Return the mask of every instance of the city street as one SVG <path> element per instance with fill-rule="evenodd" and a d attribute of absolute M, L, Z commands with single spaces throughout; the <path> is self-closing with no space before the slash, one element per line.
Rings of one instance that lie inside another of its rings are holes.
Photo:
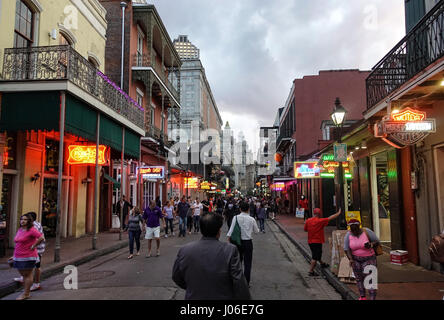
<path fill-rule="evenodd" d="M 77 267 L 79 279 L 78 290 L 65 290 L 63 284 L 66 274 L 58 274 L 42 282 L 42 290 L 31 293 L 33 300 L 87 300 L 91 299 L 104 300 L 131 300 L 135 299 L 152 300 L 184 300 L 185 291 L 177 287 L 171 278 L 172 267 L 178 250 L 185 243 L 199 239 L 201 235 L 193 234 L 185 238 L 171 237 L 161 239 L 161 257 L 146 258 L 147 242 L 143 241 L 141 255 L 128 260 L 128 249 L 125 248 Z M 254 238 L 254 245 L 251 289 L 251 293 L 254 300 L 338 300 L 342 298 L 322 277 L 307 277 L 308 264 L 290 241 L 281 233 L 273 222 L 269 221 L 266 226 L 266 234 L 256 234 Z M 5 300 L 13 300 L 21 293 L 17 292 L 3 298 Z M 224 225 L 222 240 L 225 241 L 226 225 Z"/>

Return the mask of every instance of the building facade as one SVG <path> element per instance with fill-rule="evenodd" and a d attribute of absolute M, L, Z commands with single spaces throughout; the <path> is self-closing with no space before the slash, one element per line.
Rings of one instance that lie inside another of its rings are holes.
<path fill-rule="evenodd" d="M 145 134 L 141 141 L 141 157 L 135 161 L 124 160 L 123 167 L 120 159 L 115 161 L 115 177 L 119 177 L 123 168 L 123 181 L 127 182 L 122 187 L 122 191 L 131 201 L 133 205 L 138 205 L 143 208 L 149 206 L 149 201 L 159 198 L 163 204 L 171 196 L 178 193 L 182 186 L 170 181 L 171 173 L 168 166 L 168 158 L 169 148 L 173 142 L 169 137 L 168 118 L 174 119 L 178 122 L 180 110 L 179 73 L 181 62 L 164 25 L 154 5 L 148 4 L 144 1 L 129 1 L 125 10 L 124 29 L 123 88 L 128 91 L 130 96 L 145 108 Z M 113 0 L 101 0 L 102 5 L 106 8 L 108 24 L 106 51 L 107 72 L 113 81 L 119 84 L 121 80 L 122 24 L 122 12 L 121 1 Z M 115 190 L 113 199 L 115 204 L 120 197 L 119 190 Z M 161 170 L 161 174 L 150 174 L 145 172 L 153 169 Z"/>
<path fill-rule="evenodd" d="M 0 25 L 0 47 L 3 57 L 0 84 L 0 105 L 1 157 L 0 172 L 2 210 L 1 215 L 6 227 L 4 231 L 9 246 L 13 245 L 13 239 L 18 227 L 20 214 L 31 211 L 36 212 L 47 236 L 78 237 L 94 231 L 104 231 L 111 228 L 112 196 L 112 159 L 123 155 L 129 159 L 138 159 L 140 155 L 140 138 L 144 133 L 144 108 L 139 105 L 105 75 L 106 9 L 97 1 L 79 1 L 20 0 L 2 2 Z M 97 146 L 99 148 L 98 171 L 95 171 Z"/>

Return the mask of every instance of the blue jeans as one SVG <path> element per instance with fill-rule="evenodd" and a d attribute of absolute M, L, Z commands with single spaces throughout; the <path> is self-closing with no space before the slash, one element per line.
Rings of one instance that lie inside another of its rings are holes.
<path fill-rule="evenodd" d="M 166 223 L 165 229 L 165 233 L 167 236 L 168 232 L 168 228 L 169 226 L 172 234 L 174 232 L 173 223 L 174 219 L 171 219 L 165 218 L 165 225 Z"/>
<path fill-rule="evenodd" d="M 265 222 L 264 219 L 259 218 L 258 220 L 259 220 L 260 227 L 260 231 L 265 231 L 264 222 Z"/>
<path fill-rule="evenodd" d="M 179 236 L 183 235 L 185 238 L 186 233 L 187 217 L 181 218 L 183 217 L 179 217 Z"/>
<path fill-rule="evenodd" d="M 134 240 L 136 243 L 137 252 L 141 251 L 140 250 L 140 242 L 141 230 L 137 230 L 139 231 L 130 231 L 128 232 L 129 238 L 129 244 L 130 252 L 131 256 L 133 254 L 134 246 Z"/>
<path fill-rule="evenodd" d="M 200 216 L 195 216 L 193 217 L 194 225 L 194 230 L 195 232 L 199 232 L 200 230 L 199 226 Z"/>

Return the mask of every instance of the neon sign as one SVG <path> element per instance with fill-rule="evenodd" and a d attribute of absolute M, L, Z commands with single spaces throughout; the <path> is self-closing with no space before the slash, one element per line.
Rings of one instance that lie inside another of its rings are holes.
<path fill-rule="evenodd" d="M 184 182 L 185 188 L 192 189 L 197 189 L 198 187 L 198 179 L 196 177 L 192 177 L 190 178 L 184 178 Z"/>
<path fill-rule="evenodd" d="M 425 119 L 426 117 L 426 113 L 420 111 L 414 110 L 410 108 L 406 108 L 401 112 L 392 114 L 392 120 L 398 122 L 410 122 L 421 121 Z"/>
<path fill-rule="evenodd" d="M 205 181 L 201 183 L 200 189 L 203 190 L 210 190 L 211 188 L 211 184 L 209 182 Z"/>
<path fill-rule="evenodd" d="M 426 113 L 421 111 L 410 109 L 412 108 L 406 108 L 400 112 L 394 113 L 390 116 L 392 117 L 387 116 L 381 121 L 375 124 L 374 130 L 375 136 L 380 138 L 390 145 L 396 148 L 402 148 L 406 146 L 415 144 L 424 139 L 431 133 L 436 132 L 436 126 L 435 119 L 426 119 Z"/>
<path fill-rule="evenodd" d="M 320 176 L 320 167 L 317 166 L 317 162 L 295 162 L 294 164 L 294 168 L 295 178 L 298 179 L 302 179 L 319 178 Z"/>
<path fill-rule="evenodd" d="M 271 189 L 275 191 L 280 191 L 284 190 L 285 186 L 285 183 L 276 183 L 271 185 Z"/>
<path fill-rule="evenodd" d="M 96 146 L 72 145 L 68 146 L 69 154 L 68 160 L 68 164 L 73 165 L 95 165 L 96 161 Z M 99 145 L 98 165 L 108 165 L 108 161 L 106 158 L 107 147 L 103 145 Z"/>
<path fill-rule="evenodd" d="M 146 179 L 160 179 L 164 178 L 164 167 L 162 166 L 150 166 L 146 167 L 141 167 L 139 168 L 139 172 L 145 180 Z"/>

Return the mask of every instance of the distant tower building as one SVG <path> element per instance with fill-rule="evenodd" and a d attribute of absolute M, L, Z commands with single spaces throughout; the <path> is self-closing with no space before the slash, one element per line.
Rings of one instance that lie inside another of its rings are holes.
<path fill-rule="evenodd" d="M 178 39 L 175 39 L 173 43 L 181 59 L 181 60 L 196 59 L 200 59 L 200 50 L 188 40 L 188 36 L 186 35 L 179 35 Z"/>
<path fill-rule="evenodd" d="M 180 96 L 182 102 L 182 107 L 180 111 L 181 124 L 181 128 L 188 137 L 181 136 L 181 142 L 197 143 L 199 140 L 200 133 L 204 130 L 213 129 L 220 133 L 222 125 L 222 120 L 205 73 L 205 70 L 199 58 L 199 49 L 191 43 L 186 35 L 179 35 L 179 37 L 172 42 L 182 62 L 182 66 L 180 70 L 181 85 Z"/>

